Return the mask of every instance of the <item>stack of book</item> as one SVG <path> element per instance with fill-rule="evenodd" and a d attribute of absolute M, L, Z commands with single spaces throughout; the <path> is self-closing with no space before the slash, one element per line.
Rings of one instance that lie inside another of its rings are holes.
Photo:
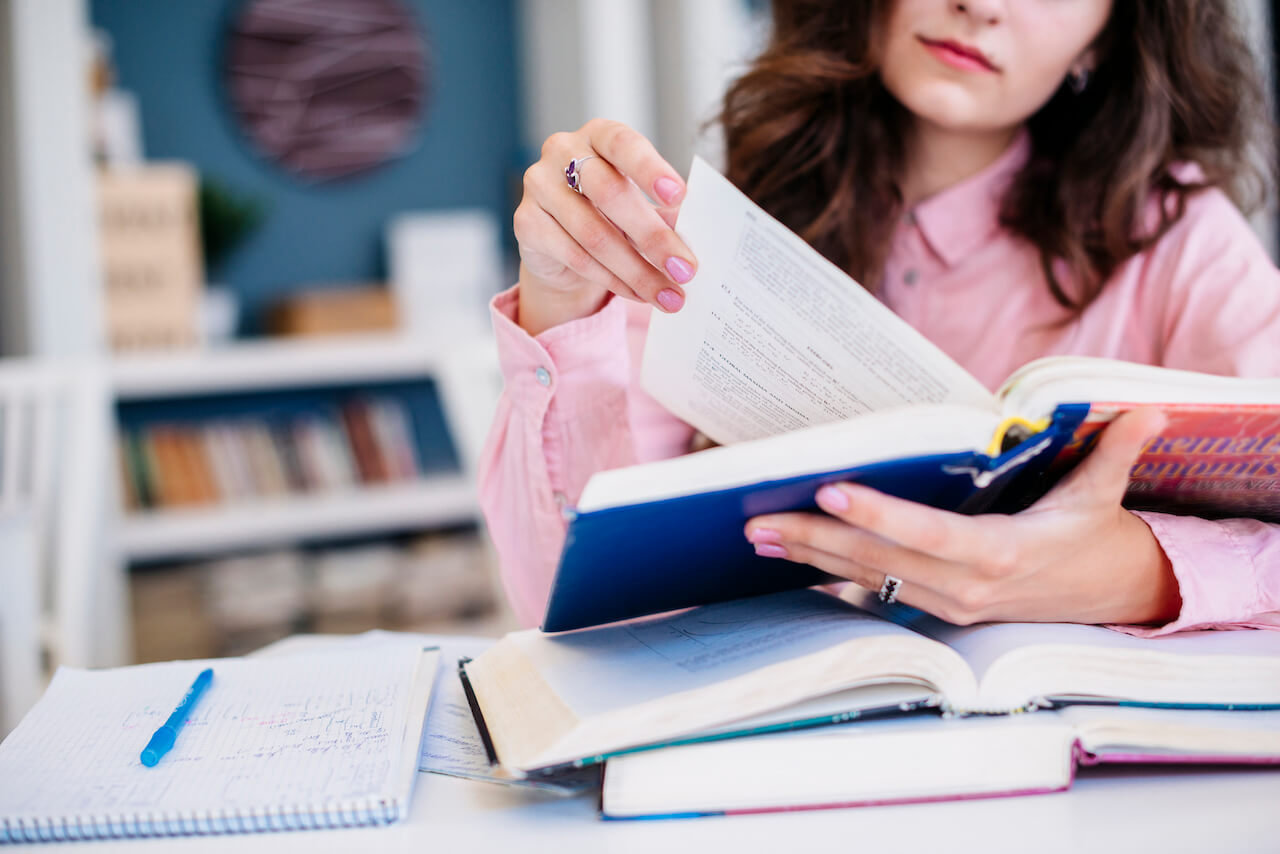
<path fill-rule="evenodd" d="M 816 590 L 797 590 L 712 605 L 664 616 L 555 635 L 532 630 L 514 633 L 459 668 L 480 730 L 494 760 L 518 779 L 549 782 L 603 765 L 602 815 L 615 819 L 724 814 L 1043 793 L 1069 789 L 1078 767 L 1109 763 L 1280 764 L 1280 632 L 1193 632 L 1149 640 L 1087 625 L 1012 623 L 958 628 L 901 605 L 884 606 L 864 590 L 842 599 Z"/>
<path fill-rule="evenodd" d="M 201 423 L 156 423 L 122 431 L 118 442 L 127 508 L 140 510 L 270 499 L 296 494 L 345 490 L 372 484 L 413 481 L 422 475 L 411 416 L 403 402 L 392 398 L 362 398 L 346 402 L 330 411 L 302 413 L 286 418 L 265 416 L 214 420 Z"/>
<path fill-rule="evenodd" d="M 997 396 L 711 170 L 696 162 L 676 230 L 699 257 L 701 278 L 717 285 L 691 294 L 685 310 L 651 320 L 641 376 L 646 392 L 723 447 L 594 475 L 573 509 L 541 630 L 511 634 L 459 670 L 493 759 L 516 777 L 542 780 L 603 765 L 602 812 L 610 818 L 698 815 L 991 796 L 1066 790 L 1078 767 L 1104 763 L 1228 763 L 1280 765 L 1280 631 L 1189 631 L 1145 639 L 1099 626 L 1056 623 L 950 624 L 850 585 L 841 598 L 805 587 L 834 580 L 815 569 L 757 556 L 742 533 L 747 519 L 771 512 L 816 512 L 815 493 L 825 483 L 849 481 L 959 514 L 1014 513 L 1034 503 L 1084 460 L 1113 419 L 1140 406 L 1157 405 L 1168 418 L 1131 470 L 1126 505 L 1215 518 L 1244 517 L 1280 522 L 1280 380 L 1217 377 L 1106 360 L 1047 358 L 1014 373 Z"/>

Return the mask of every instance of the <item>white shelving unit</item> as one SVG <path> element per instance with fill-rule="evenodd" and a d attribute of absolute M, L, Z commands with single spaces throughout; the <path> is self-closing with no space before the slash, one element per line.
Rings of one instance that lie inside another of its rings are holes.
<path fill-rule="evenodd" d="M 489 413 L 479 411 L 496 392 L 477 379 L 490 374 L 489 366 L 473 364 L 486 349 L 484 340 L 444 348 L 451 356 L 440 358 L 437 351 L 402 335 L 385 334 L 317 340 L 281 340 L 239 343 L 211 350 L 117 357 L 110 373 L 116 400 L 125 403 L 220 394 L 333 386 L 353 386 L 417 379 L 435 379 L 462 465 L 460 473 L 430 475 L 417 482 L 366 486 L 344 491 L 215 506 L 142 511 L 122 515 L 119 531 L 120 546 L 128 562 L 209 557 L 228 552 L 337 537 L 452 526 L 479 519 L 473 464 L 477 437 L 469 435 L 487 423 Z M 470 366 L 459 374 L 459 358 Z"/>
<path fill-rule="evenodd" d="M 128 401 L 250 391 L 392 381 L 433 376 L 438 364 L 431 349 L 404 336 L 388 334 L 321 339 L 275 340 L 240 343 L 203 351 L 120 356 L 115 358 L 111 376 L 117 400 Z"/>
<path fill-rule="evenodd" d="M 477 511 L 474 484 L 463 474 L 427 478 L 417 483 L 370 486 L 348 492 L 297 496 L 285 500 L 237 503 L 228 506 L 143 512 L 125 517 L 120 534 L 121 545 L 131 561 L 206 557 L 229 551 L 289 544 L 304 540 L 450 526 L 474 520 Z"/>

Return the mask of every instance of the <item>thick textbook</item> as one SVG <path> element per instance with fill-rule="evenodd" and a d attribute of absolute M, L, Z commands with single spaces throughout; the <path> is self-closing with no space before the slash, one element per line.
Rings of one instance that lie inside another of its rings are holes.
<path fill-rule="evenodd" d="M 102 670 L 59 669 L 45 694 L 0 745 L 0 843 L 255 832 L 387 824 L 406 816 L 417 770 L 420 742 L 440 653 L 411 640 L 394 639 L 353 648 L 274 658 L 168 662 Z M 216 677 L 184 727 L 173 749 L 153 768 L 142 766 L 139 752 L 199 671 L 212 667 Z"/>
<path fill-rule="evenodd" d="M 914 714 L 1001 715 L 1089 703 L 1179 707 L 1280 709 L 1280 633 L 1255 630 L 1183 633 L 1154 639 L 1138 638 L 1101 627 L 1072 624 L 998 623 L 958 628 L 903 605 L 883 606 L 869 593 L 851 590 L 848 601 L 817 590 L 797 590 L 704 606 L 674 614 L 556 635 L 530 630 L 510 634 L 462 668 L 478 715 L 499 762 L 514 773 L 548 775 L 593 764 L 614 756 L 655 747 Z"/>
<path fill-rule="evenodd" d="M 699 160 L 693 169 L 676 230 L 700 258 L 699 283 L 681 312 L 651 319 L 641 376 L 644 389 L 677 416 L 724 446 L 678 458 L 599 473 L 588 481 L 570 521 L 543 622 L 546 631 L 561 631 L 684 607 L 823 582 L 823 573 L 759 558 L 742 534 L 746 519 L 764 513 L 817 510 L 814 495 L 823 483 L 848 480 L 929 505 L 966 513 L 1014 512 L 1031 504 L 1081 460 L 1110 420 L 1137 405 L 1156 404 L 1169 416 L 1166 429 L 1150 442 L 1132 471 L 1127 506 L 1210 517 L 1248 517 L 1280 521 L 1280 378 L 1242 379 L 1083 357 L 1042 358 L 1015 372 L 995 394 Z"/>
<path fill-rule="evenodd" d="M 1106 764 L 1280 765 L 1280 711 L 1177 710 L 1077 705 L 1013 718 L 898 719 L 836 729 L 808 730 L 748 739 L 688 745 L 620 756 L 607 761 L 602 785 L 601 812 L 605 818 L 618 819 L 703 816 L 1037 794 L 1063 791 L 1071 786 L 1079 769 Z"/>

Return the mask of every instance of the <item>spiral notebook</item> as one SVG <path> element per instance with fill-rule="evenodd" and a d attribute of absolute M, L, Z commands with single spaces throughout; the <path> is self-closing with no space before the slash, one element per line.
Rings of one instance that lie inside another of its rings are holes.
<path fill-rule="evenodd" d="M 440 654 L 411 641 L 396 639 L 352 648 L 277 658 L 168 662 L 94 671 L 60 667 L 44 695 L 0 746 L 0 842 L 235 833 L 385 824 L 404 818 L 410 802 L 425 719 Z M 212 666 L 215 678 L 182 729 L 174 747 L 154 768 L 141 765 L 140 750 L 173 710 L 198 672 Z"/>

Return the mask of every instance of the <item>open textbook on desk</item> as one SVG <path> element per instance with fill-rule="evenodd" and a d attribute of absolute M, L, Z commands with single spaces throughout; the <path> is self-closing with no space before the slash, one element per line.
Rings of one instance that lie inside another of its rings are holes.
<path fill-rule="evenodd" d="M 411 640 L 390 639 L 357 647 L 277 658 L 166 662 L 102 670 L 59 669 L 47 692 L 0 745 L 0 842 L 217 834 L 387 824 L 405 817 L 418 767 L 419 746 L 440 654 Z M 212 667 L 215 677 L 179 734 L 173 749 L 154 767 L 143 767 L 138 756 L 151 733 L 163 722 L 198 671 Z"/>
<path fill-rule="evenodd" d="M 1280 710 L 1280 631 L 1192 632 L 1151 639 L 1138 638 L 1093 625 L 1011 623 L 956 627 L 904 606 L 884 606 L 862 590 L 849 602 L 815 590 L 799 590 L 704 606 L 675 614 L 556 635 L 531 630 L 509 634 L 462 670 L 498 760 L 511 771 L 528 775 L 552 774 L 597 763 L 613 756 L 662 746 L 857 721 L 933 712 L 955 715 L 1008 715 L 1028 710 L 1088 703 Z M 1155 729 L 1149 748 L 1180 753 L 1187 745 L 1174 741 L 1162 745 Z M 1269 754 L 1280 759 L 1280 745 L 1272 745 Z"/>
<path fill-rule="evenodd" d="M 1062 357 L 1038 360 L 1013 373 L 996 395 L 836 267 L 758 207 L 701 160 L 696 160 L 676 230 L 699 258 L 700 269 L 682 312 L 652 315 L 642 370 L 642 384 L 663 406 L 725 447 L 597 474 L 588 481 L 571 518 L 543 624 L 546 631 L 560 631 L 741 596 L 821 583 L 826 577 L 816 570 L 790 566 L 785 574 L 744 540 L 743 525 L 752 515 L 815 509 L 814 495 L 822 483 L 849 479 L 910 500 L 965 513 L 1016 512 L 1040 497 L 1087 453 L 1097 435 L 1117 414 L 1143 404 L 1159 404 L 1169 424 L 1148 446 L 1132 471 L 1127 506 L 1220 518 L 1238 516 L 1280 521 L 1280 379 L 1236 379 L 1100 359 Z"/>

